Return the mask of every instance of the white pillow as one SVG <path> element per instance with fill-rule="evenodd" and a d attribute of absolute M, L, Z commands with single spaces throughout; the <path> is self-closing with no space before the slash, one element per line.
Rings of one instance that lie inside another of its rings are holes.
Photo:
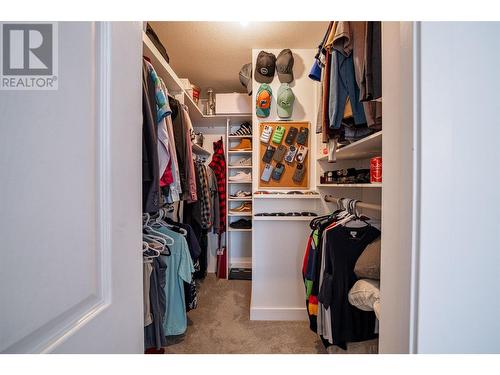
<path fill-rule="evenodd" d="M 348 299 L 351 304 L 352 305 L 364 311 L 375 311 L 378 320 L 380 311 L 380 295 L 379 282 L 378 280 L 364 279 L 359 279 L 353 286 L 349 292 Z"/>

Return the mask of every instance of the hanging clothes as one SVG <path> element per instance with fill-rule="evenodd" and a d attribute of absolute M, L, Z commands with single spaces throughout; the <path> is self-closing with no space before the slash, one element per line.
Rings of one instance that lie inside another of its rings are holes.
<path fill-rule="evenodd" d="M 153 266 L 150 281 L 150 297 L 151 313 L 153 322 L 144 328 L 144 339 L 145 349 L 152 348 L 159 349 L 167 344 L 163 322 L 165 318 L 166 308 L 166 296 L 165 292 L 166 282 L 166 273 L 167 265 L 161 257 L 153 258 Z"/>
<path fill-rule="evenodd" d="M 170 162 L 164 175 L 162 179 L 164 186 L 169 188 L 163 190 L 167 190 L 166 199 L 167 203 L 173 203 L 178 201 L 181 199 L 182 193 L 181 181 L 179 169 L 179 164 L 177 158 L 177 153 L 174 135 L 172 119 L 172 114 L 166 118 L 166 127 L 168 134 L 168 140 L 170 152 Z M 162 87 L 166 89 L 164 84 L 162 81 Z"/>
<path fill-rule="evenodd" d="M 207 229 L 211 228 L 212 224 L 211 207 L 211 202 L 207 169 L 204 163 L 200 161 L 194 162 L 198 173 L 197 172 L 198 177 L 197 182 L 199 183 L 197 188 L 199 191 L 200 209 L 201 225 L 203 229 Z"/>
<path fill-rule="evenodd" d="M 187 157 L 187 147 L 186 132 L 182 118 L 181 105 L 177 100 L 171 97 L 168 97 L 169 102 L 172 112 L 171 116 L 172 120 L 172 126 L 174 137 L 174 141 L 176 149 L 176 153 L 178 164 L 179 177 L 181 189 L 181 200 L 186 200 L 189 198 L 188 173 L 188 164 L 190 161 Z"/>
<path fill-rule="evenodd" d="M 157 127 L 156 116 L 156 101 L 154 84 L 151 79 L 146 61 L 143 61 L 142 103 L 143 114 L 142 145 L 142 153 L 143 165 L 142 169 L 143 187 L 143 212 L 157 212 L 160 207 L 160 199 L 158 145 Z"/>
<path fill-rule="evenodd" d="M 183 334 L 186 330 L 187 326 L 186 305 L 183 282 L 191 283 L 194 268 L 186 240 L 183 235 L 176 232 L 165 227 L 160 227 L 157 230 L 173 239 L 173 245 L 169 245 L 170 252 L 170 256 L 161 256 L 167 265 L 166 274 L 166 284 L 164 289 L 166 297 L 166 315 L 162 325 L 166 336 Z"/>
<path fill-rule="evenodd" d="M 380 130 L 382 122 L 382 103 L 378 101 L 366 101 L 364 92 L 366 91 L 365 85 L 366 81 L 364 73 L 365 72 L 365 68 L 367 44 L 367 25 L 371 22 L 365 22 L 357 21 L 355 22 L 350 22 L 350 29 L 352 34 L 353 48 L 353 59 L 356 81 L 360 90 L 360 99 L 362 102 L 368 127 L 376 128 L 376 130 Z M 379 81 L 381 86 L 381 65 L 375 76 L 380 77 L 374 80 Z M 375 48 L 374 51 L 379 51 L 379 48 Z M 375 40 L 374 43 L 378 43 Z"/>
<path fill-rule="evenodd" d="M 308 240 L 302 267 L 302 271 L 306 295 L 306 305 L 310 323 L 310 328 L 319 335 L 325 346 L 336 345 L 344 349 L 348 348 L 346 343 L 368 340 L 376 337 L 377 328 L 376 321 L 373 311 L 363 311 L 351 305 L 348 299 L 349 292 L 357 280 L 354 269 L 357 260 L 366 247 L 380 236 L 380 231 L 370 224 L 360 227 L 348 227 L 347 225 L 355 216 L 344 211 L 337 211 L 331 215 L 314 219 L 311 223 L 312 232 Z"/>
<path fill-rule="evenodd" d="M 189 203 L 196 202 L 198 198 L 197 195 L 197 189 L 195 169 L 193 161 L 192 145 L 191 136 L 192 131 L 193 127 L 191 122 L 187 108 L 185 105 L 181 105 L 181 110 L 183 121 L 185 134 L 186 148 L 186 161 L 185 165 L 187 168 L 187 177 L 188 189 L 189 193 L 186 201 Z"/>
<path fill-rule="evenodd" d="M 366 33 L 364 67 L 364 81 L 362 81 L 361 90 L 361 100 L 374 100 L 382 97 L 382 61 L 381 38 L 381 21 L 375 22 L 367 22 Z"/>
<path fill-rule="evenodd" d="M 224 148 L 222 138 L 218 141 L 213 143 L 213 147 L 214 151 L 209 167 L 213 170 L 217 179 L 217 183 L 219 200 L 219 224 L 218 233 L 220 234 L 226 232 L 226 163 L 224 153 Z"/>
<path fill-rule="evenodd" d="M 218 233 L 220 224 L 220 215 L 219 210 L 220 210 L 218 190 L 217 178 L 212 168 L 208 167 L 207 172 L 209 184 L 209 188 L 211 204 L 211 209 L 212 227 L 213 233 Z"/>

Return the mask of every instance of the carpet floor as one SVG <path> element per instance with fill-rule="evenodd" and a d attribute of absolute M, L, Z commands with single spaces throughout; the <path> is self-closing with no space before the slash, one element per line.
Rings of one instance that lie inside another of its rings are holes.
<path fill-rule="evenodd" d="M 250 321 L 250 308 L 251 282 L 242 280 L 227 280 L 217 279 L 214 274 L 209 274 L 201 284 L 198 299 L 198 308 L 188 313 L 188 326 L 187 331 L 183 336 L 168 337 L 168 345 L 165 349 L 165 353 L 186 354 L 230 354 L 234 353 L 249 354 L 278 354 L 283 353 L 294 354 L 307 353 L 311 354 L 326 353 L 325 349 L 317 335 L 311 331 L 307 321 Z"/>

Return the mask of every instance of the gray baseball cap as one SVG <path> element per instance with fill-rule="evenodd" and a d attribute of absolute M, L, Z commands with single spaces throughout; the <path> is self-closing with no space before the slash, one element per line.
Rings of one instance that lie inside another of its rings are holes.
<path fill-rule="evenodd" d="M 276 64 L 276 58 L 274 54 L 263 51 L 260 51 L 257 57 L 256 61 L 256 65 L 254 75 L 255 80 L 260 83 L 270 83 L 273 81 L 275 72 Z"/>
<path fill-rule="evenodd" d="M 252 95 L 252 65 L 251 63 L 247 63 L 240 69 L 239 76 L 240 83 L 245 87 L 246 87 L 248 95 Z"/>
<path fill-rule="evenodd" d="M 294 80 L 293 71 L 294 60 L 293 55 L 290 49 L 283 49 L 279 54 L 276 60 L 276 68 L 279 80 L 282 83 L 290 83 Z"/>

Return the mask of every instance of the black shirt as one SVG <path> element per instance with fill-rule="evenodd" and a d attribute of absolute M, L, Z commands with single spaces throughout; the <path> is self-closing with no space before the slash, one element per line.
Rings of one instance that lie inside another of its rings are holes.
<path fill-rule="evenodd" d="M 354 270 L 355 263 L 368 244 L 380 236 L 380 231 L 371 225 L 359 228 L 352 228 L 339 225 L 326 232 L 326 245 L 322 252 L 325 257 L 325 265 L 324 276 L 319 298 L 320 302 L 326 307 L 330 307 L 333 343 L 346 350 L 346 342 L 354 342 L 372 339 L 378 336 L 374 333 L 375 327 L 375 315 L 373 311 L 365 312 L 351 305 L 348 300 L 348 293 L 357 280 Z"/>

